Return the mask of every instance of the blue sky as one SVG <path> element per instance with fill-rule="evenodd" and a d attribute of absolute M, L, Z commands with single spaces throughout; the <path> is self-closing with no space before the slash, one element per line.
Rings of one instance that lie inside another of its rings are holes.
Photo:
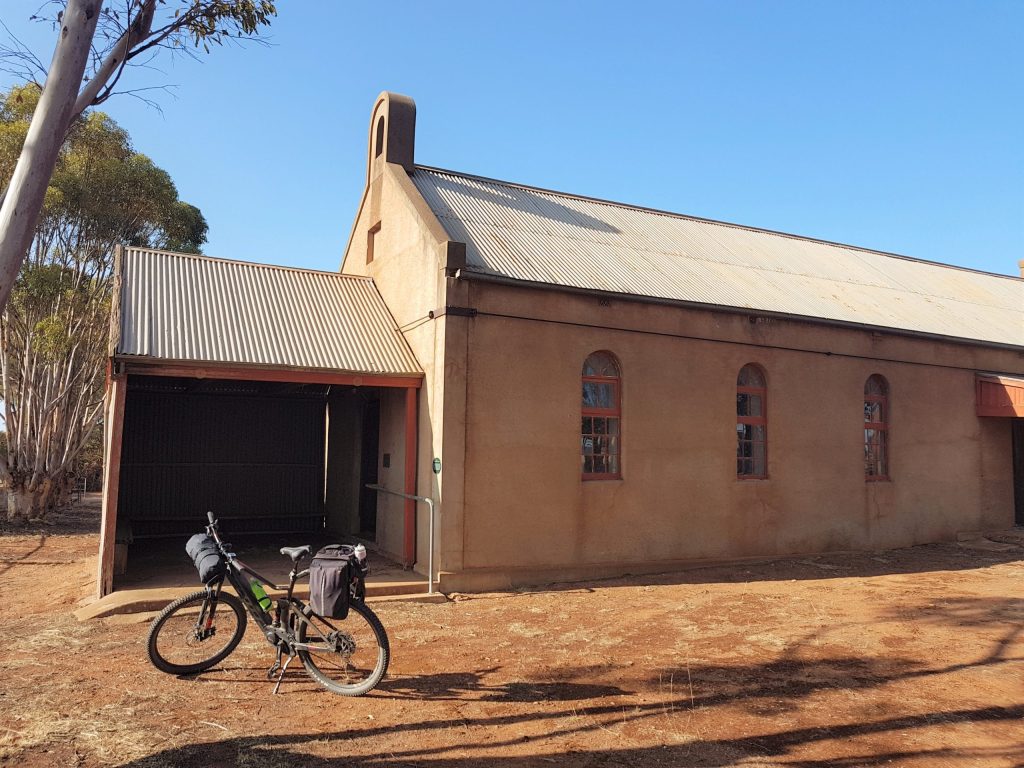
<path fill-rule="evenodd" d="M 153 63 L 159 70 L 128 72 L 124 87 L 173 85 L 173 94 L 154 92 L 164 114 L 122 95 L 104 106 L 131 134 L 136 146 L 172 174 L 182 198 L 200 206 L 210 223 L 210 255 L 330 270 L 338 268 L 364 182 L 367 126 L 373 99 L 383 88 L 404 93 L 418 101 L 417 162 L 564 191 L 827 239 L 1015 276 L 1024 248 L 1024 2 L 728 2 L 409 2 L 373 3 L 279 0 L 279 16 L 268 33 L 270 45 L 217 49 L 199 61 L 163 57 Z M 48 27 L 27 21 L 42 0 L 4 0 L 0 18 L 48 61 L 54 37 Z"/>

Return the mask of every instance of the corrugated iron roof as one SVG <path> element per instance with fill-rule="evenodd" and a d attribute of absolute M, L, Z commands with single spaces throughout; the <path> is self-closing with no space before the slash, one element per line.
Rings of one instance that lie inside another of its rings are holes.
<path fill-rule="evenodd" d="M 420 374 L 420 367 L 370 278 L 143 249 L 131 248 L 125 251 L 121 266 L 120 335 L 115 354 L 162 360 L 226 363 L 261 366 L 316 369 L 387 375 Z"/>
<path fill-rule="evenodd" d="M 785 314 L 1024 347 L 1024 280 L 969 270 L 844 245 L 575 196 L 426 167 L 417 167 L 412 180 L 452 239 L 467 243 L 467 272 L 567 287 Z"/>

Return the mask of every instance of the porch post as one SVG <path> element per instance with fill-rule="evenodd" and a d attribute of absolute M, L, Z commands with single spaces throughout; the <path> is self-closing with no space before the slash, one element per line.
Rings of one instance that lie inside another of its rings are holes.
<path fill-rule="evenodd" d="M 417 438 L 418 425 L 417 418 L 417 389 L 409 386 L 406 390 L 405 408 L 405 494 L 412 496 L 416 494 Z M 404 565 L 411 568 L 416 561 L 416 503 L 414 499 L 406 498 L 404 504 Z"/>
<path fill-rule="evenodd" d="M 111 372 L 107 396 L 104 454 L 105 458 L 100 537 L 97 572 L 97 596 L 102 597 L 112 592 L 116 525 L 126 384 L 126 373 Z"/>

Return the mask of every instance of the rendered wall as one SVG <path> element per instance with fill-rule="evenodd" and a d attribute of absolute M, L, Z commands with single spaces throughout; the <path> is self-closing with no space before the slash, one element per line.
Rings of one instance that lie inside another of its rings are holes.
<path fill-rule="evenodd" d="M 342 266 L 343 273 L 371 276 L 424 371 L 424 381 L 418 395 L 417 495 L 431 497 L 445 513 L 439 514 L 436 556 L 458 568 L 461 564 L 461 515 L 463 436 L 462 419 L 464 391 L 464 367 L 459 356 L 464 355 L 466 318 L 448 318 L 443 309 L 462 288 L 446 275 L 449 265 L 446 234 L 420 197 L 402 167 L 380 161 L 371 167 L 370 180 L 358 213 Z M 417 547 L 416 570 L 424 573 L 427 561 L 428 509 L 422 502 L 416 506 Z M 394 441 L 404 434 L 404 424 L 395 421 L 386 434 L 382 418 L 382 449 L 386 435 Z M 404 491 L 401 474 L 393 474 L 386 486 L 397 491 Z M 368 234 L 380 224 L 379 230 L 374 234 L 373 259 L 367 263 Z M 432 473 L 432 458 L 446 456 L 441 474 Z M 446 361 L 446 345 L 454 338 L 453 350 Z M 392 505 L 402 503 L 395 499 L 385 502 L 378 503 Z M 445 477 L 452 477 L 454 482 L 445 484 Z M 378 544 L 385 545 L 378 530 Z M 383 515 L 378 507 L 378 521 Z"/>
<path fill-rule="evenodd" d="M 479 282 L 469 286 L 468 302 L 481 312 L 469 325 L 463 568 L 446 575 L 448 588 L 468 588 L 643 569 L 659 563 L 857 549 L 880 549 L 953 538 L 959 532 L 1013 526 L 1009 425 L 974 415 L 974 371 L 1021 369 L 1018 354 L 779 319 L 653 305 Z M 597 349 L 613 351 L 622 365 L 622 480 L 581 481 L 579 456 L 580 372 L 586 356 Z M 768 480 L 736 479 L 735 382 L 740 367 L 757 362 L 768 374 Z M 868 375 L 882 373 L 891 387 L 890 482 L 865 482 L 863 466 L 863 387 Z M 492 316 L 488 313 L 557 321 Z"/>
<path fill-rule="evenodd" d="M 405 459 L 404 415 L 405 389 L 385 389 L 381 395 L 380 435 L 378 465 L 378 485 L 401 491 L 404 485 Z M 400 562 L 403 558 L 404 530 L 404 501 L 396 496 L 378 493 L 377 501 L 376 542 L 381 551 L 392 559 Z"/>
<path fill-rule="evenodd" d="M 439 561 L 444 589 L 468 589 L 664 568 L 683 562 L 834 550 L 883 548 L 950 538 L 960 531 L 1012 525 L 1012 493 L 1009 428 L 974 413 L 974 371 L 1024 372 L 1020 354 L 784 319 L 628 301 L 458 278 L 464 260 L 413 185 L 415 106 L 406 97 L 381 93 L 371 115 L 365 189 L 341 271 L 371 276 L 426 373 L 419 398 L 416 492 L 439 502 Z M 580 371 L 586 355 L 602 348 L 616 353 L 623 367 L 623 480 L 583 482 L 579 477 Z M 753 361 L 768 374 L 769 441 L 768 480 L 736 480 L 735 383 L 739 368 Z M 868 375 L 885 375 L 891 391 L 890 481 L 866 483 L 863 474 L 863 387 Z M 382 484 L 401 491 L 403 480 L 394 470 L 405 429 L 394 415 L 381 421 L 381 453 L 392 447 L 392 474 L 380 476 Z M 426 562 L 426 509 L 417 513 L 417 569 Z M 397 532 L 378 529 L 378 542 L 388 551 L 397 552 Z M 385 117 L 384 144 L 375 140 L 375 125 Z M 434 456 L 443 462 L 440 476 L 430 472 Z M 398 508 L 378 511 L 378 525 Z"/>

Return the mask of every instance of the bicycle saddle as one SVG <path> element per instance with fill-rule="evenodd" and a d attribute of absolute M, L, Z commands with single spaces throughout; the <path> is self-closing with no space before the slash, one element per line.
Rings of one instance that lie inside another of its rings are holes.
<path fill-rule="evenodd" d="M 280 549 L 280 553 L 290 557 L 293 563 L 297 561 L 302 557 L 309 554 L 311 550 L 310 544 L 299 547 L 283 547 Z"/>

